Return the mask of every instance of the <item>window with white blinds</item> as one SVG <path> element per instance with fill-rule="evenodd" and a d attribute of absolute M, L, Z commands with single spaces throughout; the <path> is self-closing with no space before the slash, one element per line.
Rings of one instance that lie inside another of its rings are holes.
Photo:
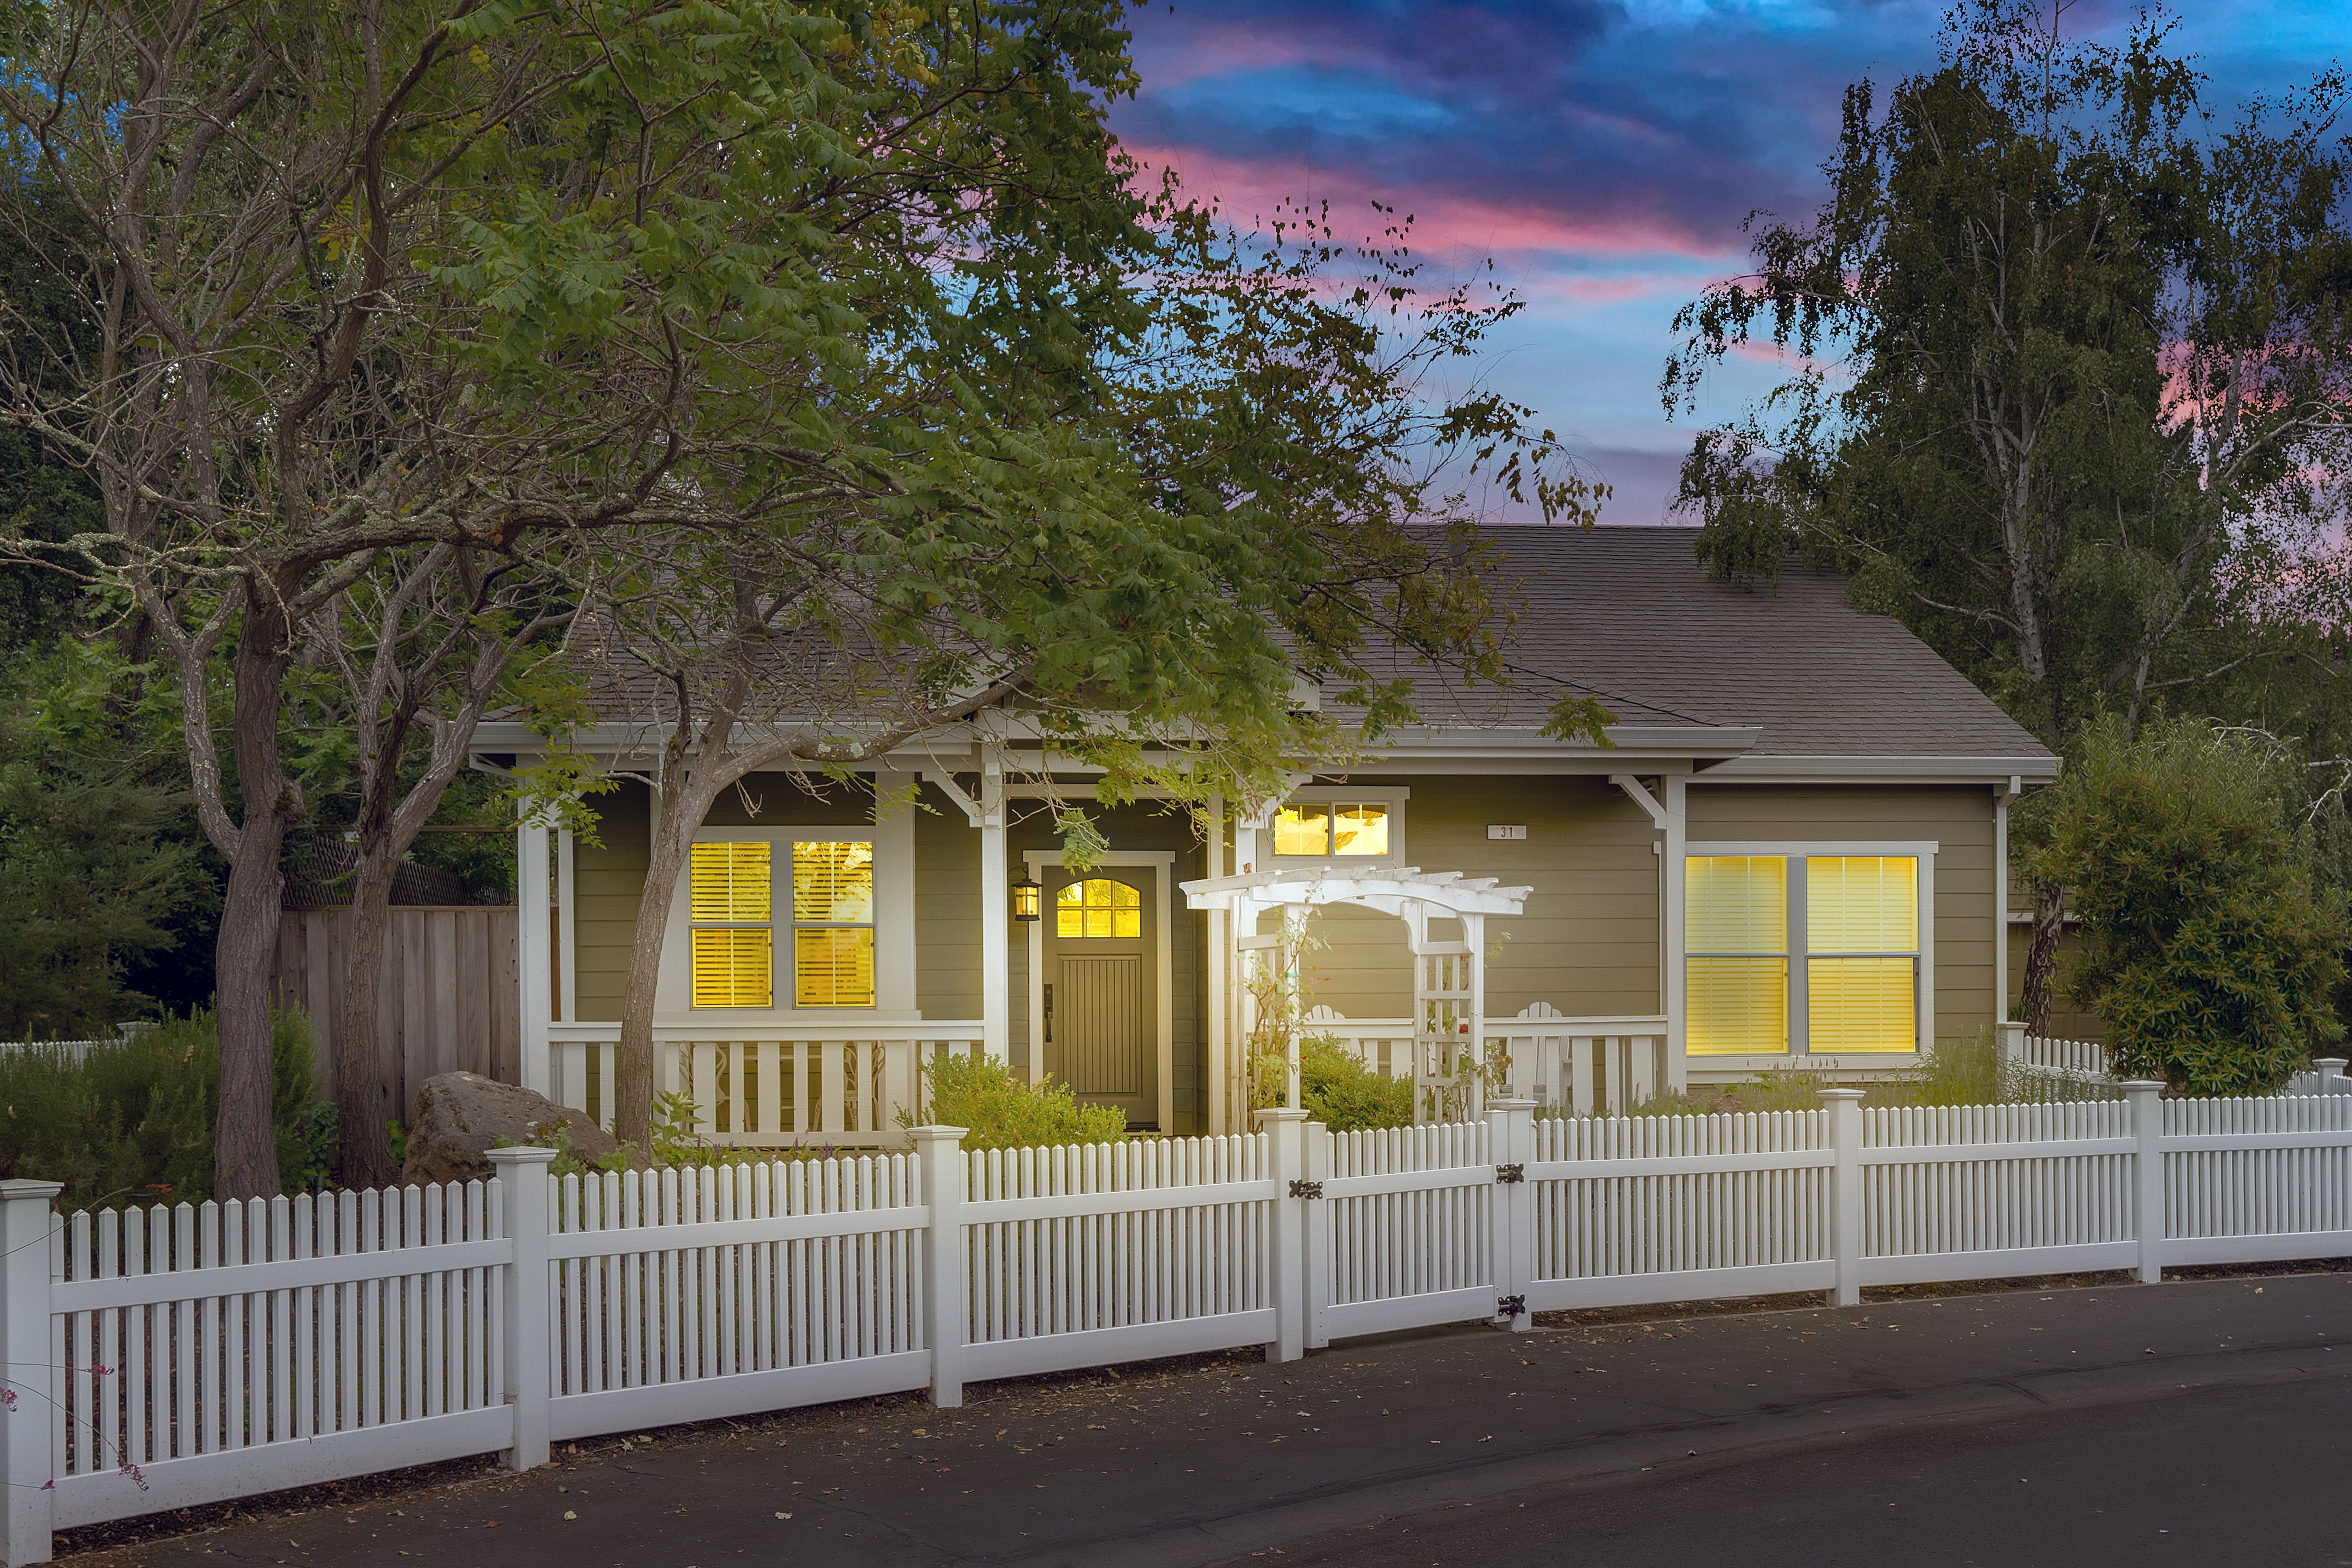
<path fill-rule="evenodd" d="M 1919 858 L 1909 855 L 1710 854 L 1686 857 L 1685 871 L 1685 948 L 1687 1048 L 1692 1056 L 1910 1052 L 1917 1049 L 1923 947 Z"/>
<path fill-rule="evenodd" d="M 694 1008 L 775 1006 L 778 931 L 789 932 L 792 1005 L 798 1007 L 870 1007 L 876 1005 L 873 841 L 865 839 L 775 841 L 757 840 L 696 843 L 689 850 L 690 996 Z M 789 905 L 779 910 L 774 889 L 777 859 L 788 860 L 791 880 Z"/>
<path fill-rule="evenodd" d="M 1916 860 L 1909 856 L 1809 857 L 1806 867 L 1808 1042 L 1811 1052 L 1911 1052 L 1917 1045 L 1917 973 L 1920 950 Z"/>
<path fill-rule="evenodd" d="M 1688 1052 L 1693 1055 L 1780 1053 L 1789 1049 L 1786 860 L 1773 856 L 1706 856 L 1685 859 L 1685 967 Z"/>

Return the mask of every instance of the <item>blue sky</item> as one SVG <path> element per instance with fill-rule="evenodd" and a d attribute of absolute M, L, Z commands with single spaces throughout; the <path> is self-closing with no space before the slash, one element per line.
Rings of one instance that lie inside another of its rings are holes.
<path fill-rule="evenodd" d="M 1616 489 L 1607 521 L 1661 521 L 1690 426 L 1665 421 L 1655 392 L 1675 310 L 1708 281 L 1741 269 L 1740 220 L 1759 206 L 1794 216 L 1813 207 L 1845 84 L 1864 75 L 1887 82 L 1931 63 L 1946 0 L 1392 0 L 1359 5 L 1283 0 L 1155 0 L 1134 14 L 1135 47 L 1145 90 L 1116 111 L 1118 132 L 1148 162 L 1174 163 L 1197 192 L 1220 195 L 1230 216 L 1245 219 L 1286 196 L 1331 200 L 1335 216 L 1371 232 L 1377 198 L 1416 216 L 1417 247 L 1458 275 L 1488 257 L 1532 307 L 1509 325 L 1480 374 L 1489 384 L 1538 409 Z M 2179 43 L 2200 58 L 2216 104 L 2296 85 L 2335 60 L 2352 65 L 2352 0 L 2209 0 L 2177 8 Z M 1771 384 L 1771 365 L 1739 360 L 1718 374 L 1709 395 L 1723 412 Z M 2109 0 L 2076 0 L 2067 29 L 2112 36 L 2134 12 Z"/>

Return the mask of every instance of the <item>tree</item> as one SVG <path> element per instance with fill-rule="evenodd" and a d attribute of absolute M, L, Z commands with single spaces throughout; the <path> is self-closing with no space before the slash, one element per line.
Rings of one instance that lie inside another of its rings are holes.
<path fill-rule="evenodd" d="M 697 830 L 719 795 L 753 772 L 783 763 L 839 773 L 984 715 L 1021 747 L 1011 766 L 1051 786 L 1053 755 L 1101 766 L 1097 799 L 1113 802 L 1149 784 L 1179 799 L 1284 795 L 1290 766 L 1334 760 L 1410 712 L 1413 666 L 1435 662 L 1471 679 L 1502 679 L 1496 651 L 1507 603 L 1488 589 L 1466 506 L 1441 482 L 1486 478 L 1556 516 L 1589 523 L 1594 493 L 1521 408 L 1477 389 L 1446 401 L 1423 396 L 1424 373 L 1466 358 L 1517 302 L 1420 288 L 1398 225 L 1379 246 L 1338 245 L 1327 221 L 1279 223 L 1265 240 L 1222 226 L 1169 185 L 1155 198 L 1103 197 L 1121 226 L 1097 246 L 1092 313 L 1073 323 L 1055 290 L 1008 292 L 990 307 L 989 342 L 1055 344 L 1082 327 L 1093 353 L 1042 370 L 1009 353 L 958 356 L 958 395 L 995 415 L 923 491 L 824 496 L 773 536 L 665 541 L 599 624 L 604 710 L 664 737 L 651 776 L 658 805 L 633 944 L 617 1057 L 616 1133 L 644 1146 L 655 1084 L 654 1005 L 666 921 Z M 1299 671 L 1339 678 L 1364 715 L 1354 732 L 1291 710 Z M 1097 124 L 1087 170 L 1122 192 L 1131 174 Z M 1570 700 L 1558 716 L 1559 733 L 1597 733 L 1605 712 Z M 975 325 L 956 306 L 924 335 L 952 342 Z M 974 230 L 961 241 L 967 259 L 1004 238 Z M 1087 834 L 1082 813 L 1064 811 L 1077 858 Z M 1350 290 L 1334 272 L 1360 261 L 1366 279 Z M 923 358 L 910 344 L 884 356 L 896 366 Z"/>
<path fill-rule="evenodd" d="M 2067 772 L 2050 797 L 2048 845 L 2038 856 L 2042 874 L 2070 889 L 2083 933 L 2083 953 L 2063 963 L 2068 991 L 2105 1022 L 2116 1072 L 2162 1079 L 2189 1094 L 2269 1093 L 2345 1033 L 2330 1005 L 2347 934 L 2344 898 L 2318 882 L 2310 825 L 2294 815 L 2305 795 L 2294 765 L 2267 737 L 2216 730 L 2197 719 L 2154 720 L 2135 738 L 2112 716 L 2088 729 Z"/>
<path fill-rule="evenodd" d="M 1676 318 L 1686 342 L 1663 383 L 1669 412 L 1688 411 L 1708 367 L 1742 342 L 1769 342 L 1811 362 L 1733 424 L 1700 434 L 1682 471 L 1681 502 L 1702 517 L 1701 555 L 1719 576 L 1768 579 L 1791 553 L 1848 571 L 1859 600 L 1897 615 L 2048 743 L 2063 751 L 2110 704 L 2131 720 L 2165 700 L 2208 700 L 2246 661 L 2290 656 L 2275 607 L 2330 546 L 2334 475 L 2351 453 L 2352 321 L 2339 303 L 2348 245 L 2337 215 L 2352 170 L 2333 129 L 2346 89 L 2332 73 L 2290 99 L 2250 104 L 2215 135 L 2191 64 L 2165 53 L 2166 26 L 2146 19 L 2115 49 L 2063 37 L 2064 7 L 1981 0 L 1955 11 L 1937 70 L 1898 83 L 1880 113 L 1869 81 L 1849 89 L 1829 200 L 1809 223 L 1751 219 L 1758 271 L 1712 289 Z M 2063 889 L 2043 886 L 2027 982 L 2029 1016 L 2044 1022 Z"/>
<path fill-rule="evenodd" d="M 192 845 L 173 841 L 163 829 L 186 799 L 154 783 L 153 714 L 119 712 L 124 673 L 106 641 L 88 647 L 65 638 L 45 650 L 20 649 L 0 691 L 0 1039 L 105 1037 L 116 1023 L 152 1003 L 126 983 L 135 961 L 174 945 L 173 918 L 210 893 Z M 145 734 L 146 744 L 124 744 L 126 728 Z"/>
<path fill-rule="evenodd" d="M 890 510 L 1005 483 L 1032 514 L 1090 482 L 1084 444 L 997 401 L 967 399 L 953 369 L 1047 384 L 1087 352 L 1095 248 L 1129 219 L 1125 199 L 1102 172 L 1096 101 L 1129 80 L 1116 5 L 805 9 L 775 0 L 569 0 L 532 12 L 471 0 L 437 14 L 400 7 L 258 4 L 142 11 L 73 0 L 7 12 L 0 112 L 13 177 L 0 191 L 0 231 L 88 308 L 76 331 L 47 331 L 8 303 L 15 357 L 0 367 L 0 415 L 90 476 L 106 524 L 58 542 L 28 528 L 0 542 L 11 557 L 58 563 L 116 586 L 136 603 L 176 679 L 197 816 L 231 868 L 216 952 L 222 1052 L 217 1191 L 229 1198 L 273 1192 L 266 994 L 286 832 L 308 813 L 279 734 L 285 687 L 305 632 L 387 552 L 441 544 L 492 562 L 534 533 L 751 533 L 832 500 Z"/>
<path fill-rule="evenodd" d="M 516 657 L 572 619 L 567 603 L 548 597 L 547 574 L 526 571 L 513 550 L 486 561 L 470 547 L 438 542 L 380 553 L 369 573 L 319 612 L 309 630 L 325 691 L 322 731 L 350 742 L 352 868 L 347 971 L 338 1031 L 338 1163 L 345 1185 L 373 1187 L 397 1183 L 387 1124 L 401 1110 L 388 1097 L 378 1028 L 378 997 L 394 877 L 468 760 L 472 736 L 495 699 L 516 697 Z"/>

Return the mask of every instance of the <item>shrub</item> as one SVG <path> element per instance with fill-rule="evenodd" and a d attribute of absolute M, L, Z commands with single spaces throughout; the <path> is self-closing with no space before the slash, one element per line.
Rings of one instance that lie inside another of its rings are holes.
<path fill-rule="evenodd" d="M 1386 1079 L 1329 1036 L 1303 1037 L 1299 1042 L 1302 1104 L 1314 1119 L 1335 1131 L 1407 1126 L 1412 1124 L 1414 1086 L 1410 1079 Z M 1278 1053 L 1269 1053 L 1255 1077 L 1265 1106 L 1280 1105 L 1286 1098 L 1286 1064 Z"/>
<path fill-rule="evenodd" d="M 1121 1141 L 1127 1136 L 1125 1113 L 1116 1107 L 1080 1105 L 1068 1087 L 1050 1079 L 1036 1087 L 1014 1077 L 1005 1065 L 982 1058 L 950 1054 L 925 1064 L 930 1124 L 965 1127 L 965 1149 L 995 1149 Z M 899 1112 L 901 1127 L 915 1125 L 909 1112 Z"/>
<path fill-rule="evenodd" d="M 163 1022 L 124 1043 L 94 1047 L 79 1061 L 40 1048 L 0 1052 L 0 1176 L 55 1180 L 67 1184 L 58 1202 L 66 1210 L 163 1201 L 201 1202 L 211 1194 L 218 1073 L 217 1033 L 209 1012 Z M 317 1095 L 315 1051 L 308 1019 L 298 1012 L 278 1015 L 273 1029 L 274 1120 L 279 1167 L 289 1188 L 317 1186 L 331 1174 L 335 1121 L 333 1110 Z"/>
<path fill-rule="evenodd" d="M 2064 962 L 2068 994 L 2103 1018 L 2117 1077 L 2158 1077 L 2189 1095 L 2268 1093 L 2344 1034 L 2329 1003 L 2347 937 L 2343 900 L 2316 881 L 2308 834 L 2294 826 L 2286 804 L 2294 789 L 2284 763 L 2257 741 L 2184 720 L 2153 725 L 2135 741 L 2112 721 L 2091 730 L 2045 807 L 2047 845 L 2036 856 L 2041 879 L 2066 888 L 2083 933 L 2083 952 Z"/>

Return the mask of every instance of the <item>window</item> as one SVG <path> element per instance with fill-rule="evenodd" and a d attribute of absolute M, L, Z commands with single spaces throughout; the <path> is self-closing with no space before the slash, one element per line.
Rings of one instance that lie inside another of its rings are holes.
<path fill-rule="evenodd" d="M 772 1007 L 775 1005 L 773 858 L 782 847 L 761 841 L 697 843 L 689 850 L 689 900 L 692 1005 L 696 1007 Z M 869 840 L 798 841 L 789 846 L 792 871 L 791 931 L 794 1006 L 875 1006 L 873 843 Z"/>
<path fill-rule="evenodd" d="M 793 844 L 794 1002 L 796 1006 L 875 1006 L 873 844 L 869 841 L 832 841 Z"/>
<path fill-rule="evenodd" d="M 690 847 L 689 864 L 692 978 L 692 1005 L 697 1007 L 773 1006 L 770 845 L 763 842 L 696 843 Z"/>
<path fill-rule="evenodd" d="M 1300 802 L 1283 807 L 1274 824 L 1275 852 L 1278 856 L 1321 857 L 1372 857 L 1389 854 L 1391 805 L 1383 803 Z"/>
<path fill-rule="evenodd" d="M 1923 953 L 1919 857 L 1909 855 L 1693 855 L 1685 860 L 1685 990 L 1688 1049 L 1692 1055 L 1897 1052 L 1914 1051 L 1919 1037 L 1918 1001 Z"/>
<path fill-rule="evenodd" d="M 1786 862 L 1777 856 L 1693 856 L 1685 860 L 1687 1049 L 1693 1055 L 1782 1053 L 1789 1047 L 1786 987 L 1788 979 Z"/>
<path fill-rule="evenodd" d="M 1137 889 L 1116 879 L 1093 879 L 1064 886 L 1055 895 L 1055 933 L 1058 938 L 1072 939 L 1138 938 L 1140 934 L 1140 894 Z"/>
<path fill-rule="evenodd" d="M 1916 1044 L 1916 984 L 1919 937 L 1916 859 L 1909 857 L 1811 857 L 1806 864 L 1808 1034 L 1811 1051 L 1912 1051 Z"/>

